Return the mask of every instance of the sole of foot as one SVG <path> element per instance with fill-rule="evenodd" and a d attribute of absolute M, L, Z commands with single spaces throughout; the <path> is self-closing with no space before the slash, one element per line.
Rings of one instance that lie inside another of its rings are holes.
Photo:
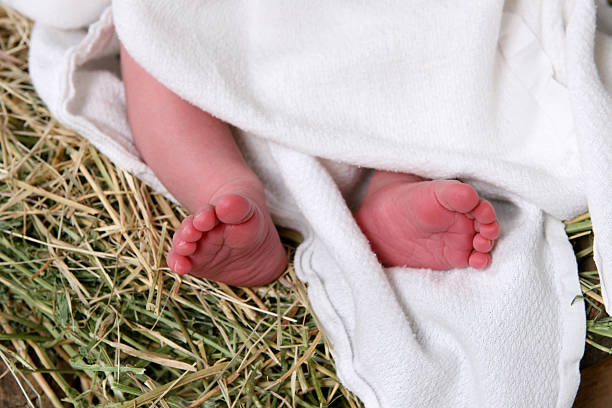
<path fill-rule="evenodd" d="M 237 194 L 225 194 L 213 204 L 207 204 L 185 219 L 173 237 L 173 246 L 167 257 L 167 263 L 174 272 L 181 274 L 187 273 L 236 286 L 257 286 L 269 283 L 279 277 L 286 267 L 287 257 L 271 218 L 267 209 L 245 196 Z"/>
<path fill-rule="evenodd" d="M 364 197 L 363 201 L 355 216 L 358 223 L 381 262 L 386 266 L 403 266 L 441 270 L 471 266 L 478 269 L 486 268 L 491 262 L 491 251 L 499 234 L 499 227 L 493 206 L 486 200 L 480 198 L 472 186 L 453 180 L 434 180 L 416 181 L 412 178 L 401 179 L 396 177 L 396 181 L 385 184 Z"/>

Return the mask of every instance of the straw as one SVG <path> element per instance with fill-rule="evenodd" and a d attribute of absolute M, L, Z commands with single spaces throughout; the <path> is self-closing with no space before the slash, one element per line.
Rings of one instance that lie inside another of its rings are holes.
<path fill-rule="evenodd" d="M 34 92 L 27 71 L 27 53 L 31 22 L 12 11 L 0 10 L 0 328 L 0 352 L 15 374 L 31 376 L 32 386 L 48 397 L 54 407 L 217 406 L 237 407 L 326 406 L 358 407 L 363 405 L 339 383 L 328 345 L 310 309 L 304 285 L 296 278 L 291 262 L 280 280 L 266 287 L 248 289 L 231 287 L 189 276 L 179 276 L 170 272 L 162 260 L 171 243 L 170 236 L 188 213 L 113 164 L 83 138 L 55 121 Z M 581 272 L 580 279 L 589 315 L 587 343 L 598 349 L 610 351 L 593 336 L 612 337 L 609 318 L 603 312 L 597 273 L 591 269 Z M 568 224 L 567 229 L 573 240 L 592 237 L 590 221 L 587 215 Z M 280 229 L 284 244 L 291 257 L 301 238 L 296 232 Z M 591 257 L 592 249 L 577 250 L 581 260 Z"/>

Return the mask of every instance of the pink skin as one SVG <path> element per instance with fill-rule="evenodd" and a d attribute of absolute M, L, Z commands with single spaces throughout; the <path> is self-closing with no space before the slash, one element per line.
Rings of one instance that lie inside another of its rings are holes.
<path fill-rule="evenodd" d="M 173 247 L 167 257 L 168 266 L 177 273 L 188 273 L 238 286 L 253 286 L 266 284 L 276 279 L 286 269 L 287 257 L 266 205 L 264 191 L 260 181 L 248 167 L 235 143 L 228 125 L 186 102 L 161 84 L 134 61 L 122 47 L 121 54 L 122 73 L 125 85 L 129 121 L 136 145 L 142 157 L 177 200 L 195 214 L 183 221 L 173 240 Z"/>
<path fill-rule="evenodd" d="M 265 207 L 257 204 L 246 196 L 228 193 L 221 196 L 214 204 L 204 205 L 192 215 L 186 218 L 173 238 L 173 247 L 167 257 L 167 262 L 176 273 L 189 273 L 238 286 L 253 286 L 262 285 L 276 279 L 286 266 L 286 256 L 282 247 L 278 248 L 278 236 Z"/>
<path fill-rule="evenodd" d="M 499 229 L 494 209 L 488 201 L 479 198 L 475 190 L 469 185 L 453 180 L 426 180 L 410 174 L 394 173 L 378 171 L 374 174 L 360 207 L 354 215 L 357 221 L 379 259 L 385 266 L 404 266 L 442 270 L 469 266 L 479 269 L 486 268 L 491 262 L 490 252 L 499 233 Z"/>
<path fill-rule="evenodd" d="M 125 86 L 129 121 L 136 145 L 142 157 L 177 200 L 192 212 L 173 236 L 173 246 L 167 257 L 168 266 L 178 274 L 186 273 L 238 286 L 253 286 L 266 284 L 276 279 L 285 270 L 287 258 L 265 202 L 265 194 L 260 181 L 246 164 L 233 138 L 228 125 L 185 101 L 161 84 L 134 61 L 122 47 L 121 52 L 122 72 Z M 427 181 L 413 175 L 378 171 L 373 177 L 360 207 L 354 216 L 382 263 L 388 266 L 406 266 L 442 269 L 468 266 L 484 269 L 491 261 L 490 252 L 499 231 L 494 211 L 489 202 L 480 199 L 471 186 L 455 181 Z"/>

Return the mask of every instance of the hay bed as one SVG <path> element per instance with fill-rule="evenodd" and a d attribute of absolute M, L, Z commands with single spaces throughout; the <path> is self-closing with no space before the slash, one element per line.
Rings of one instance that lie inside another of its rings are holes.
<path fill-rule="evenodd" d="M 29 406 L 39 406 L 43 394 L 53 407 L 102 405 L 112 407 L 160 406 L 164 407 L 237 406 L 306 407 L 333 406 L 359 407 L 361 403 L 338 383 L 328 347 L 310 311 L 305 290 L 289 264 L 287 272 L 274 284 L 258 289 L 242 289 L 170 273 L 163 261 L 172 233 L 187 213 L 99 154 L 87 141 L 53 119 L 32 88 L 27 71 L 28 38 L 32 22 L 11 11 L 0 10 L 0 131 L 1 135 L 0 196 L 0 356 L 29 396 Z M 603 316 L 596 271 L 581 272 L 581 281 L 589 312 L 589 334 L 612 337 L 609 318 Z M 592 235 L 588 214 L 568 224 L 568 233 L 573 240 Z M 280 231 L 290 255 L 300 238 L 290 231 Z M 612 351 L 590 337 L 586 342 L 608 353 Z M 591 256 L 592 244 L 576 254 L 579 259 Z"/>

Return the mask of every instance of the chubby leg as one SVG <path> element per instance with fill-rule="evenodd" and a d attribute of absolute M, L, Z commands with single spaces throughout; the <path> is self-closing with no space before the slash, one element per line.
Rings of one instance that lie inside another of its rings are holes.
<path fill-rule="evenodd" d="M 264 284 L 274 280 L 282 273 L 286 265 L 286 256 L 266 205 L 264 191 L 260 181 L 247 165 L 235 143 L 228 125 L 182 99 L 160 83 L 135 62 L 122 47 L 121 64 L 126 93 L 128 116 L 135 143 L 142 157 L 172 194 L 193 213 L 182 224 L 173 239 L 173 247 L 167 257 L 167 263 L 176 273 L 188 273 L 238 286 L 251 286 Z"/>
<path fill-rule="evenodd" d="M 356 219 L 363 232 L 368 238 L 374 251 L 385 266 L 406 266 L 436 269 L 440 270 L 470 266 L 480 269 L 487 267 L 491 261 L 490 252 L 499 233 L 499 229 L 494 209 L 488 201 L 481 199 L 471 186 L 454 180 L 426 180 L 410 174 L 377 171 L 373 176 L 360 207 L 355 214 Z"/>

